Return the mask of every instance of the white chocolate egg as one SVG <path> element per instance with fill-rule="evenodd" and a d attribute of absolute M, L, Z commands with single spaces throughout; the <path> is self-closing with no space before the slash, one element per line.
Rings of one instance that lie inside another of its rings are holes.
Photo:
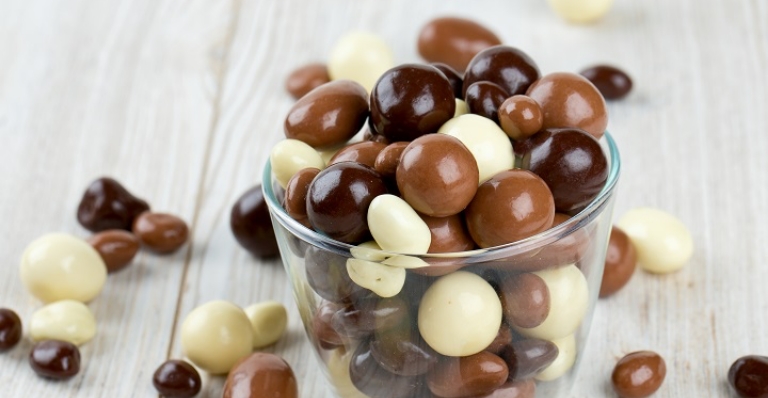
<path fill-rule="evenodd" d="M 281 303 L 274 301 L 267 301 L 251 305 L 244 310 L 251 324 L 253 331 L 253 348 L 259 348 L 271 345 L 278 341 L 285 331 L 288 323 L 288 317 L 286 308 Z"/>
<path fill-rule="evenodd" d="M 437 132 L 450 135 L 460 140 L 469 150 L 473 155 L 478 164 L 479 176 L 479 183 L 486 181 L 499 172 L 514 168 L 514 153 L 512 145 L 508 137 L 495 122 L 487 118 L 473 114 L 466 114 L 454 118 L 445 123 Z"/>
<path fill-rule="evenodd" d="M 636 208 L 629 211 L 621 218 L 617 224 L 629 237 L 636 250 L 638 261 L 642 269 L 650 272 L 663 274 L 677 271 L 687 264 L 693 254 L 693 242 L 690 232 L 683 223 L 673 216 L 663 211 L 651 208 Z"/>
<path fill-rule="evenodd" d="M 73 300 L 61 300 L 47 305 L 34 312 L 31 318 L 29 331 L 32 341 L 49 340 L 57 340 L 66 341 L 79 346 L 93 338 L 96 332 L 96 320 L 88 307 L 81 302 Z"/>
<path fill-rule="evenodd" d="M 195 365 L 212 374 L 226 374 L 242 358 L 250 354 L 253 346 L 253 328 L 246 313 L 239 307 L 229 302 L 219 300 L 206 303 L 192 310 L 186 317 L 181 327 L 181 344 L 183 352 Z"/>
<path fill-rule="evenodd" d="M 289 180 L 299 171 L 305 168 L 316 168 L 321 170 L 325 168 L 325 163 L 319 153 L 313 148 L 307 144 L 301 141 L 293 139 L 286 139 L 277 143 L 272 149 L 270 156 L 272 172 L 277 180 L 281 187 L 286 188 Z"/>
<path fill-rule="evenodd" d="M 328 72 L 332 80 L 347 79 L 358 82 L 370 93 L 377 80 L 389 69 L 394 66 L 393 54 L 389 45 L 376 35 L 364 32 L 353 32 L 347 34 L 338 40 L 331 51 L 327 62 Z"/>

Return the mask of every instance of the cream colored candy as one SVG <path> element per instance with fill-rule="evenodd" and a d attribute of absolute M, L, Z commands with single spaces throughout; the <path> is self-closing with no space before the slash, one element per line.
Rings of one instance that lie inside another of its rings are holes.
<path fill-rule="evenodd" d="M 244 310 L 251 324 L 253 331 L 253 348 L 259 348 L 271 345 L 278 341 L 285 331 L 288 321 L 287 310 L 281 303 L 273 301 L 268 301 L 254 304 L 248 307 Z"/>
<path fill-rule="evenodd" d="M 558 347 L 558 356 L 551 364 L 534 377 L 541 381 L 552 381 L 562 376 L 572 368 L 575 362 L 577 350 L 575 336 L 572 334 L 563 338 L 551 341 Z"/>
<path fill-rule="evenodd" d="M 379 245 L 374 241 L 367 241 L 356 246 L 350 249 L 350 254 L 355 258 L 363 260 L 378 262 L 385 260 L 388 256 L 384 253 Z"/>
<path fill-rule="evenodd" d="M 32 341 L 49 340 L 57 340 L 66 341 L 79 346 L 91 340 L 96 332 L 96 322 L 94 316 L 87 306 L 76 300 L 62 300 L 47 305 L 34 312 L 31 318 L 29 331 Z"/>
<path fill-rule="evenodd" d="M 313 148 L 307 144 L 301 141 L 293 139 L 286 139 L 277 143 L 273 148 L 270 155 L 270 160 L 273 174 L 281 186 L 285 188 L 288 182 L 298 171 L 309 167 L 316 168 L 321 170 L 325 168 L 325 163 L 318 152 Z"/>
<path fill-rule="evenodd" d="M 383 73 L 394 66 L 392 51 L 388 45 L 380 38 L 372 34 L 363 32 L 352 32 L 339 39 L 331 51 L 327 64 L 329 76 L 332 80 L 347 79 L 358 82 L 370 93 L 376 82 Z"/>
<path fill-rule="evenodd" d="M 466 114 L 454 118 L 445 123 L 437 132 L 450 135 L 460 140 L 469 150 L 473 155 L 478 164 L 479 174 L 479 183 L 483 182 L 499 172 L 512 169 L 514 165 L 514 152 L 509 138 L 497 124 L 488 118 L 473 114 Z"/>
<path fill-rule="evenodd" d="M 84 302 L 90 301 L 100 293 L 104 285 L 107 274 L 106 265 L 96 250 L 84 240 L 71 235 L 60 233 L 45 234 L 28 245 L 23 254 L 20 265 L 20 274 L 22 282 L 32 295 L 46 303 L 68 299 Z"/>
<path fill-rule="evenodd" d="M 616 225 L 626 232 L 635 247 L 639 264 L 646 271 L 657 273 L 669 273 L 679 270 L 689 261 L 693 254 L 693 242 L 689 230 L 677 218 L 663 211 L 651 208 L 635 208 L 626 213 Z"/>
<path fill-rule="evenodd" d="M 354 386 L 349 373 L 349 368 L 354 348 L 345 352 L 340 348 L 333 351 L 330 356 L 327 363 L 329 378 L 337 393 L 340 398 L 370 398 L 361 392 Z"/>
<path fill-rule="evenodd" d="M 469 356 L 484 350 L 496 337 L 502 321 L 502 308 L 498 295 L 490 284 L 479 276 L 465 271 L 459 271 L 442 277 L 432 284 L 422 297 L 418 312 L 418 326 L 422 337 L 436 352 L 448 356 Z"/>
<path fill-rule="evenodd" d="M 378 196 L 371 201 L 367 215 L 368 224 L 371 234 L 378 245 L 385 251 L 410 254 L 426 254 L 431 243 L 431 233 L 429 228 L 416 212 L 406 201 L 394 195 L 385 194 Z"/>
<path fill-rule="evenodd" d="M 195 365 L 212 374 L 223 374 L 229 372 L 236 362 L 243 357 L 251 353 L 253 342 L 253 329 L 246 313 L 239 307 L 229 302 L 223 301 L 211 301 L 196 308 L 187 315 L 181 327 L 181 344 L 183 352 Z"/>
<path fill-rule="evenodd" d="M 548 0 L 550 7 L 560 16 L 568 21 L 576 23 L 587 23 L 594 22 L 603 17 L 610 9 L 614 0 Z"/>
<path fill-rule="evenodd" d="M 422 268 L 430 265 L 420 258 L 412 256 L 401 255 L 397 255 L 386 259 L 381 263 L 389 266 L 402 268 L 409 269 Z"/>
<path fill-rule="evenodd" d="M 379 296 L 384 298 L 395 296 L 401 291 L 405 281 L 406 276 L 406 272 L 404 268 L 392 267 L 375 262 L 351 258 L 347 259 L 346 266 L 350 279 L 359 286 L 370 290 Z"/>
<path fill-rule="evenodd" d="M 548 269 L 532 273 L 538 276 L 544 281 L 548 288 L 550 300 L 550 309 L 546 319 L 539 325 L 533 328 L 522 328 L 513 325 L 514 329 L 525 336 L 547 340 L 559 339 L 574 333 L 581 323 L 586 313 L 589 300 L 588 284 L 583 274 L 575 265 L 573 264 L 553 269 Z"/>
<path fill-rule="evenodd" d="M 465 114 L 469 114 L 470 112 L 468 106 L 465 101 L 457 98 L 455 100 L 455 109 L 454 118 Z"/>

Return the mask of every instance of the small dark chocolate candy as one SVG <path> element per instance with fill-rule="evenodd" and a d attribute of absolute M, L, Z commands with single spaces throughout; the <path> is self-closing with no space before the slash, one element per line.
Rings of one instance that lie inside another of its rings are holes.
<path fill-rule="evenodd" d="M 5 308 L 0 308 L 0 352 L 8 350 L 16 345 L 20 340 L 22 336 L 22 323 L 18 315 L 12 310 Z"/>
<path fill-rule="evenodd" d="M 740 398 L 768 398 L 768 357 L 764 356 L 750 355 L 739 358 L 735 361 L 730 368 L 728 374 L 728 381 Z"/>
<path fill-rule="evenodd" d="M 33 370 L 40 376 L 51 379 L 60 380 L 65 380 L 74 376 L 79 372 L 80 368 L 81 357 L 79 349 L 73 344 L 68 342 L 56 340 L 42 340 L 34 345 L 29 356 L 29 363 Z"/>
<path fill-rule="evenodd" d="M 153 384 L 157 391 L 165 397 L 191 398 L 200 392 L 202 384 L 200 375 L 194 367 L 188 363 L 182 360 L 168 360 L 159 366 L 153 376 Z"/>
<path fill-rule="evenodd" d="M 260 258 L 269 258 L 277 256 L 279 252 L 267 204 L 263 195 L 262 186 L 259 184 L 248 190 L 239 197 L 232 208 L 230 218 L 230 227 L 237 241 L 242 247 L 253 255 Z"/>
<path fill-rule="evenodd" d="M 430 64 L 445 74 L 445 75 L 453 88 L 455 98 L 459 99 L 463 99 L 463 82 L 461 74 L 453 68 L 445 63 L 436 62 Z"/>
<path fill-rule="evenodd" d="M 633 86 L 633 82 L 627 73 L 620 69 L 613 66 L 605 65 L 598 65 L 585 69 L 579 73 L 595 85 L 605 99 L 614 100 L 623 98 L 629 94 Z"/>
<path fill-rule="evenodd" d="M 558 357 L 559 351 L 558 347 L 553 343 L 549 341 L 537 339 L 526 339 L 515 341 L 502 352 L 501 356 L 508 365 L 510 379 L 516 381 L 529 379 L 534 377 L 552 363 Z"/>
<path fill-rule="evenodd" d="M 506 91 L 508 97 L 525 93 L 529 86 L 540 77 L 539 69 L 533 60 L 526 54 L 520 50 L 509 46 L 498 45 L 486 49 L 478 53 L 469 64 L 464 75 L 464 84 L 463 89 L 465 96 L 470 85 L 480 81 L 488 81 L 496 84 Z"/>
<path fill-rule="evenodd" d="M 331 326 L 339 333 L 352 339 L 356 339 L 368 336 L 377 330 L 385 330 L 390 329 L 398 325 L 408 314 L 408 307 L 405 301 L 401 298 L 397 296 L 386 298 L 380 298 L 375 296 L 365 298 L 361 298 L 334 314 L 331 319 Z"/>
<path fill-rule="evenodd" d="M 86 190 L 79 204 L 77 212 L 77 219 L 81 225 L 92 232 L 96 232 L 111 229 L 131 230 L 135 218 L 142 213 L 149 210 L 149 205 L 145 201 L 134 196 L 116 180 L 106 177 L 102 177 L 92 182 Z"/>
<path fill-rule="evenodd" d="M 508 96 L 504 89 L 496 84 L 486 81 L 478 81 L 468 87 L 465 96 L 465 100 L 470 112 L 490 119 L 499 124 L 499 109 Z"/>

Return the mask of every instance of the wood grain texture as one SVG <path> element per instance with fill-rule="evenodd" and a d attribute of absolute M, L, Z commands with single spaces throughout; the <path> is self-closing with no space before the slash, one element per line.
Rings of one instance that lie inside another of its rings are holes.
<path fill-rule="evenodd" d="M 256 261 L 237 246 L 229 231 L 229 211 L 236 197 L 259 181 L 270 147 L 282 137 L 282 119 L 293 102 L 283 88 L 285 75 L 303 63 L 323 60 L 335 41 L 349 30 L 370 30 L 391 43 L 397 63 L 419 61 L 414 42 L 420 26 L 436 15 L 455 14 L 477 19 L 497 32 L 505 42 L 529 52 L 544 72 L 576 71 L 595 63 L 611 63 L 625 68 L 635 79 L 635 91 L 626 100 L 609 104 L 611 130 L 622 152 L 623 170 L 616 206 L 616 216 L 635 206 L 655 206 L 677 215 L 692 231 L 697 249 L 689 266 L 674 275 L 656 276 L 638 271 L 628 286 L 613 297 L 599 302 L 573 397 L 612 396 L 608 380 L 615 361 L 629 351 L 655 349 L 667 359 L 668 377 L 657 397 L 731 397 L 725 378 L 729 365 L 742 354 L 768 354 L 768 267 L 768 223 L 763 215 L 768 207 L 768 4 L 761 0 L 617 0 L 610 14 L 596 25 L 581 26 L 564 23 L 540 0 L 454 2 L 381 0 L 84 1 L 4 0 L 0 6 L 0 236 L 0 306 L 15 308 L 24 319 L 40 306 L 18 283 L 18 259 L 26 244 L 47 231 L 63 231 L 88 236 L 73 219 L 77 203 L 87 182 L 101 175 L 113 175 L 157 209 L 177 213 L 190 222 L 193 243 L 177 254 L 163 257 L 142 253 L 131 267 L 110 277 L 104 293 L 90 304 L 99 322 L 99 335 L 84 347 L 85 369 L 67 384 L 38 380 L 25 363 L 29 342 L 0 357 L 2 397 L 42 396 L 113 397 L 152 396 L 151 373 L 168 356 L 179 357 L 178 333 L 181 321 L 193 307 L 213 299 L 227 299 L 243 306 L 266 299 L 282 300 L 292 311 L 288 335 L 268 351 L 280 353 L 295 367 L 303 397 L 331 398 L 303 332 L 284 271 L 278 261 Z M 223 378 L 207 378 L 203 397 L 219 397 Z"/>

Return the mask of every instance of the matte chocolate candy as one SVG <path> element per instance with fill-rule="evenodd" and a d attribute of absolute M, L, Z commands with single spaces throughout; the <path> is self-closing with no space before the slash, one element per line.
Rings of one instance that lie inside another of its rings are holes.
<path fill-rule="evenodd" d="M 503 131 L 511 138 L 518 141 L 526 138 L 534 134 L 540 130 L 543 124 L 543 115 L 539 104 L 531 98 L 523 95 L 516 95 L 506 99 L 498 109 L 498 118 Z"/>
<path fill-rule="evenodd" d="M 339 334 L 355 339 L 368 336 L 377 330 L 386 330 L 396 326 L 408 315 L 408 307 L 405 301 L 397 296 L 386 298 L 371 297 L 355 301 L 354 303 L 336 312 L 331 319 L 331 325 Z"/>
<path fill-rule="evenodd" d="M 93 232 L 97 232 L 110 229 L 121 229 L 130 231 L 134 220 L 139 214 L 149 210 L 149 205 L 145 201 L 134 196 L 116 180 L 106 177 L 102 177 L 92 182 L 85 192 L 79 204 L 77 212 L 77 219 L 82 226 Z"/>
<path fill-rule="evenodd" d="M 369 235 L 367 220 L 367 214 L 370 203 L 375 197 L 387 193 L 387 188 L 380 175 L 370 167 L 354 162 L 342 162 L 330 166 L 319 173 L 311 184 L 307 197 L 307 212 L 310 223 L 318 231 L 323 233 L 336 240 L 346 243 L 358 243 L 366 240 Z"/>
<path fill-rule="evenodd" d="M 768 357 L 762 356 L 750 355 L 739 358 L 735 361 L 730 368 L 728 374 L 728 380 L 732 388 L 735 390 L 739 397 L 746 398 L 768 398 Z"/>
<path fill-rule="evenodd" d="M 546 319 L 549 314 L 550 308 L 550 298 L 549 289 L 544 280 L 537 275 L 530 273 L 523 273 L 509 276 L 502 282 L 501 289 L 501 299 L 503 311 L 506 320 L 512 325 L 525 328 L 532 328 L 538 326 Z"/>
<path fill-rule="evenodd" d="M 12 310 L 5 308 L 0 308 L 0 352 L 8 350 L 16 345 L 20 340 L 22 336 L 22 323 L 18 315 Z"/>
<path fill-rule="evenodd" d="M 284 207 L 289 216 L 299 221 L 308 223 L 307 215 L 306 200 L 309 187 L 314 178 L 319 174 L 320 170 L 316 168 L 306 168 L 301 170 L 290 179 L 286 188 L 284 203 Z"/>
<path fill-rule="evenodd" d="M 422 219 L 430 229 L 431 237 L 431 242 L 427 253 L 448 253 L 472 250 L 475 246 L 474 242 L 468 232 L 465 223 L 462 213 L 449 216 L 443 217 L 433 217 L 424 215 L 420 215 Z"/>
<path fill-rule="evenodd" d="M 558 355 L 559 351 L 557 346 L 550 341 L 537 339 L 527 339 L 514 342 L 503 351 L 501 355 L 509 367 L 509 371 L 510 379 L 516 381 L 530 379 L 554 362 Z"/>
<path fill-rule="evenodd" d="M 352 161 L 360 163 L 370 167 L 374 167 L 375 161 L 378 155 L 386 146 L 386 144 L 372 141 L 363 141 L 346 146 L 338 151 L 330 160 L 328 163 L 329 166 L 336 163 Z"/>
<path fill-rule="evenodd" d="M 507 46 L 498 45 L 486 49 L 477 54 L 468 65 L 465 72 L 463 89 L 465 96 L 470 85 L 480 81 L 488 81 L 496 84 L 506 91 L 507 97 L 525 93 L 529 86 L 540 77 L 539 69 L 535 63 L 527 54 L 516 48 Z"/>
<path fill-rule="evenodd" d="M 182 360 L 168 360 L 158 367 L 153 376 L 153 385 L 158 392 L 165 397 L 192 398 L 200 392 L 202 385 L 201 377 L 195 368 L 188 363 Z"/>
<path fill-rule="evenodd" d="M 485 117 L 492 120 L 498 124 L 499 122 L 499 108 L 508 96 L 504 89 L 496 84 L 486 81 L 478 81 L 468 87 L 464 99 L 471 113 Z"/>
<path fill-rule="evenodd" d="M 446 77 L 452 86 L 454 91 L 454 95 L 456 99 L 463 99 L 463 82 L 462 75 L 453 68 L 445 63 L 436 62 L 429 64 L 442 72 Z"/>
<path fill-rule="evenodd" d="M 240 360 L 229 373 L 225 383 L 222 398 L 299 398 L 296 378 L 289 364 L 283 359 L 276 355 L 269 353 L 256 352 Z"/>
<path fill-rule="evenodd" d="M 371 353 L 370 347 L 368 342 L 363 342 L 357 348 L 352 356 L 349 367 L 349 374 L 352 382 L 356 388 L 370 398 L 411 398 L 415 396 L 420 396 L 418 392 L 422 390 L 424 381 L 417 377 L 409 377 L 397 375 L 389 372 L 380 366 Z"/>
<path fill-rule="evenodd" d="M 60 380 L 65 380 L 73 377 L 79 372 L 81 357 L 79 350 L 74 344 L 67 342 L 55 340 L 44 340 L 35 344 L 32 349 L 29 356 L 29 363 L 33 370 L 40 376 L 51 379 Z"/>
<path fill-rule="evenodd" d="M 476 194 L 465 213 L 469 231 L 474 240 L 480 247 L 485 248 L 511 243 L 531 236 L 548 229 L 552 224 L 555 211 L 554 201 L 551 192 L 543 180 L 529 171 L 515 169 L 501 172 L 479 186 Z"/>
<path fill-rule="evenodd" d="M 384 331 L 377 331 L 370 342 L 371 354 L 381 367 L 394 374 L 402 376 L 416 376 L 424 374 L 434 367 L 439 357 L 437 353 L 429 347 L 408 319 L 395 328 Z"/>
<path fill-rule="evenodd" d="M 584 130 L 597 139 L 601 138 L 608 124 L 608 115 L 604 98 L 593 84 L 582 76 L 576 74 L 564 72 L 547 74 L 531 85 L 528 89 L 526 95 L 537 101 L 541 107 L 543 115 L 543 128 L 576 128 Z"/>
<path fill-rule="evenodd" d="M 386 71 L 377 82 L 372 91 L 370 101 L 372 123 L 376 132 L 383 135 L 392 142 L 399 141 L 411 141 L 423 135 L 434 133 L 447 121 L 453 117 L 455 110 L 455 100 L 452 86 L 444 74 L 432 66 L 416 64 L 404 64 Z"/>
<path fill-rule="evenodd" d="M 267 204 L 263 195 L 261 183 L 248 190 L 240 196 L 233 206 L 230 215 L 230 227 L 238 243 L 246 250 L 256 257 L 269 258 L 277 256 L 279 252 Z"/>
<path fill-rule="evenodd" d="M 180 218 L 174 215 L 165 213 L 148 212 L 142 214 L 135 219 L 132 231 L 142 244 L 159 253 L 170 253 L 175 251 L 181 247 L 188 239 L 188 228 L 185 222 Z"/>
<path fill-rule="evenodd" d="M 500 357 L 486 351 L 463 357 L 445 357 L 428 373 L 427 382 L 432 393 L 438 396 L 448 398 L 456 398 L 488 394 L 504 384 L 508 378 L 508 366 Z"/>
<path fill-rule="evenodd" d="M 321 63 L 311 63 L 295 69 L 287 78 L 285 85 L 286 89 L 295 99 L 299 99 L 315 88 L 329 82 L 330 79 L 326 65 Z"/>
<path fill-rule="evenodd" d="M 637 260 L 637 255 L 634 246 L 629 238 L 620 228 L 613 226 L 610 235 L 599 296 L 602 298 L 610 296 L 622 288 L 628 283 L 635 271 Z"/>
<path fill-rule="evenodd" d="M 536 383 L 531 379 L 527 380 L 519 381 L 509 381 L 489 394 L 473 397 L 471 398 L 535 398 L 536 394 Z"/>
<path fill-rule="evenodd" d="M 605 99 L 612 100 L 621 99 L 628 95 L 632 88 L 633 83 L 630 77 L 622 69 L 607 65 L 596 65 L 580 72 L 580 74 L 586 78 L 595 85 Z"/>
<path fill-rule="evenodd" d="M 349 277 L 346 267 L 347 258 L 336 254 L 330 251 L 313 246 L 308 246 L 305 253 L 305 270 L 308 282 L 310 286 L 318 295 L 331 302 L 340 303 L 346 302 L 352 295 L 361 290 Z"/>
<path fill-rule="evenodd" d="M 538 175 L 547 185 L 552 193 L 557 211 L 566 213 L 575 212 L 583 208 L 596 197 L 603 188 L 608 177 L 608 161 L 598 141 L 583 130 L 571 128 L 546 129 L 530 137 L 527 151 L 522 156 L 521 167 Z"/>
<path fill-rule="evenodd" d="M 311 91 L 295 103 L 289 112 L 284 123 L 284 130 L 286 138 L 300 140 L 315 148 L 330 148 L 345 142 L 357 133 L 363 126 L 368 115 L 367 91 L 358 83 L 347 80 L 338 80 L 319 86 Z"/>
<path fill-rule="evenodd" d="M 612 384 L 617 394 L 623 398 L 642 398 L 650 396 L 658 390 L 664 381 L 666 374 L 666 367 L 665 362 L 659 354 L 651 351 L 638 351 L 627 355 L 618 361 L 612 374 Z"/>
<path fill-rule="evenodd" d="M 464 71 L 469 63 L 477 53 L 487 48 L 501 43 L 500 39 L 491 31 L 485 27 L 473 21 L 467 19 L 454 17 L 444 17 L 431 20 L 420 30 L 417 47 L 420 55 L 429 62 L 439 62 L 444 63 L 457 70 Z"/>
<path fill-rule="evenodd" d="M 137 253 L 140 247 L 139 239 L 131 233 L 123 230 L 107 230 L 98 233 L 89 238 L 88 241 L 100 255 L 104 262 L 109 273 L 115 272 L 129 265 Z"/>
<path fill-rule="evenodd" d="M 469 204 L 476 192 L 479 175 L 477 163 L 473 155 L 459 139 L 445 134 L 432 134 L 420 137 L 410 143 L 403 151 L 396 173 L 397 184 L 402 196 L 414 210 L 433 217 L 444 217 L 459 213 Z"/>
<path fill-rule="evenodd" d="M 374 169 L 386 178 L 394 178 L 403 151 L 408 146 L 409 142 L 399 141 L 387 145 L 377 156 L 374 163 Z"/>

